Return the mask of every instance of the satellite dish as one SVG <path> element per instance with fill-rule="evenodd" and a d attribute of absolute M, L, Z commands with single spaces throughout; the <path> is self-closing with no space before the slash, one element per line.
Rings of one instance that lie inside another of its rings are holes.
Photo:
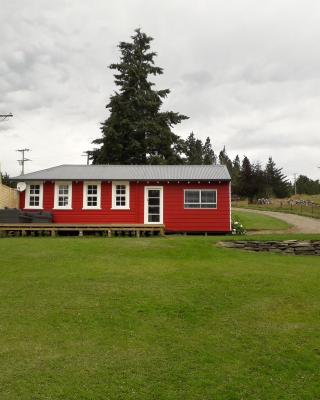
<path fill-rule="evenodd" d="M 18 182 L 17 186 L 17 190 L 20 192 L 22 192 L 26 190 L 26 183 L 24 182 Z"/>

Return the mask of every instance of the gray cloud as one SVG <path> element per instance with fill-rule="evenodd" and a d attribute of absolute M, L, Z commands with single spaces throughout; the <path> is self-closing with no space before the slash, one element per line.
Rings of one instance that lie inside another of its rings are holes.
<path fill-rule="evenodd" d="M 192 130 L 202 138 L 210 135 L 217 151 L 225 144 L 231 156 L 248 154 L 253 160 L 265 161 L 271 154 L 288 175 L 299 171 L 318 178 L 320 131 L 320 54 L 318 50 L 320 6 L 318 0 L 272 0 L 262 3 L 255 0 L 224 0 L 172 1 L 122 0 L 118 2 L 93 1 L 45 0 L 13 0 L 3 5 L 0 20 L 0 34 L 2 39 L 0 63 L 0 112 L 14 112 L 14 119 L 0 123 L 0 158 L 4 169 L 15 175 L 18 171 L 15 150 L 21 146 L 31 147 L 29 171 L 61 163 L 83 163 L 81 152 L 91 147 L 92 140 L 100 135 L 99 124 L 107 115 L 105 105 L 114 88 L 112 73 L 106 66 L 118 59 L 117 43 L 121 40 L 127 40 L 138 25 L 154 38 L 153 48 L 158 52 L 158 65 L 164 67 L 164 75 L 155 79 L 159 88 L 170 87 L 171 93 L 164 105 L 164 109 L 172 109 L 191 117 L 176 129 L 184 137 Z"/>

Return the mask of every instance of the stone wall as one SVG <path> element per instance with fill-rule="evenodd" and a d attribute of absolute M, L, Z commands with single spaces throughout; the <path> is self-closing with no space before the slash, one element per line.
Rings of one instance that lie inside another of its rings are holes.
<path fill-rule="evenodd" d="M 5 207 L 10 208 L 18 208 L 19 206 L 19 200 L 18 191 L 15 189 L 9 187 L 0 183 L 0 209 L 4 209 Z"/>
<path fill-rule="evenodd" d="M 262 251 L 267 252 L 279 253 L 297 255 L 309 255 L 320 256 L 320 240 L 315 240 L 301 241 L 297 240 L 275 241 L 242 241 L 238 240 L 236 241 L 228 241 L 219 243 L 224 247 L 240 249 L 249 251 L 262 252 Z"/>

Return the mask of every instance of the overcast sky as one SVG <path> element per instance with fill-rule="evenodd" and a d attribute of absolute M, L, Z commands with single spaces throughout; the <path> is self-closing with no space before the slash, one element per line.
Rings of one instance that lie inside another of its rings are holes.
<path fill-rule="evenodd" d="M 92 148 L 91 141 L 100 136 L 99 123 L 107 117 L 105 105 L 114 89 L 112 71 L 106 67 L 119 59 L 117 44 L 122 40 L 128 40 L 138 26 L 154 38 L 153 49 L 158 53 L 157 64 L 164 68 L 164 73 L 157 81 L 158 88 L 171 88 L 171 93 L 162 107 L 188 115 L 189 119 L 176 128 L 176 132 L 185 138 L 191 130 L 202 139 L 209 135 L 217 152 L 225 145 L 232 159 L 236 154 L 265 162 L 270 155 L 291 179 L 293 172 L 306 174 L 313 178 L 320 177 L 320 99 L 320 0 L 314 0 L 180 0 L 54 0 L 1 0 L 0 29 L 0 113 L 13 112 L 14 118 L 0 124 L 0 159 L 3 170 L 15 176 L 19 171 L 16 149 L 26 147 L 33 149 L 28 155 L 33 160 L 26 165 L 27 172 L 65 163 L 84 163 L 83 151 Z"/>

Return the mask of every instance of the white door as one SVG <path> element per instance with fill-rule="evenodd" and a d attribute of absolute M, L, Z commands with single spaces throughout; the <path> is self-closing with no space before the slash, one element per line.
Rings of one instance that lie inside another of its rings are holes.
<path fill-rule="evenodd" d="M 163 224 L 163 186 L 152 186 L 154 187 L 148 186 L 150 187 L 145 187 L 144 206 L 144 220 L 145 224 Z"/>

